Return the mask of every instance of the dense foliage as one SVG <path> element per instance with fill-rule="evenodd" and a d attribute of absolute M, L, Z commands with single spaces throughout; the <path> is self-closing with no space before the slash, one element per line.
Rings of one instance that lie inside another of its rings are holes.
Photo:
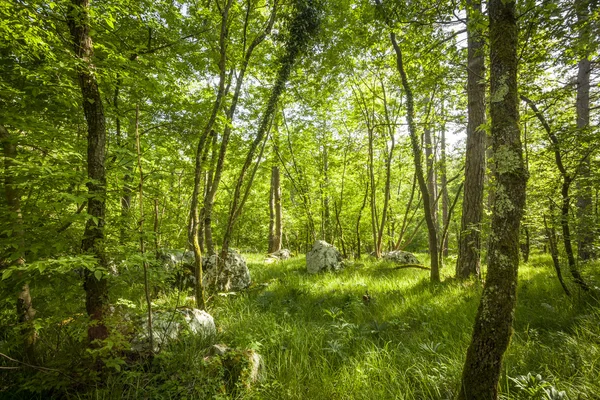
<path fill-rule="evenodd" d="M 219 0 L 102 0 L 84 1 L 0 0 L 0 141 L 2 145 L 0 216 L 0 398 L 61 397 L 196 398 L 450 398 L 456 395 L 488 258 L 493 207 L 503 193 L 497 193 L 498 165 L 515 165 L 488 142 L 482 219 L 472 228 L 481 235 L 474 254 L 481 259 L 481 276 L 455 280 L 464 201 L 466 137 L 469 118 L 467 30 L 481 34 L 485 68 L 479 82 L 490 88 L 488 3 L 478 12 L 475 1 Z M 516 1 L 518 108 L 524 163 L 529 177 L 519 243 L 522 263 L 513 337 L 500 381 L 501 397 L 521 398 L 593 398 L 599 393 L 598 288 L 600 157 L 598 70 L 599 7 L 596 0 L 550 1 Z M 204 304 L 217 321 L 217 340 L 264 355 L 266 377 L 254 387 L 224 385 L 229 372 L 204 358 L 208 342 L 187 335 L 161 352 L 131 351 L 131 338 L 148 327 L 143 317 L 151 306 L 157 313 Z M 195 249 L 197 257 L 217 253 L 224 246 L 248 256 L 254 284 L 244 293 L 223 295 L 209 290 L 200 302 L 192 265 L 166 266 L 165 253 Z M 422 271 L 396 271 L 379 259 L 392 249 L 431 254 L 432 233 L 439 253 L 441 283 L 433 284 Z M 313 277 L 304 273 L 301 257 L 319 239 L 339 247 L 348 268 L 342 274 Z M 90 108 L 101 109 L 107 142 L 102 147 L 106 184 L 90 176 Z M 263 264 L 275 226 L 281 225 L 280 244 L 299 257 L 285 263 Z M 90 312 L 90 283 L 104 283 L 108 302 L 102 319 Z M 89 33 L 90 58 L 78 54 L 76 26 Z M 89 322 L 108 326 L 109 339 L 90 342 Z M 82 93 L 82 75 L 95 82 L 100 93 L 96 101 Z M 87 249 L 84 243 L 90 226 L 102 228 L 102 236 Z M 105 216 L 100 218 L 88 206 L 102 202 Z M 492 134 L 491 119 L 476 128 Z M 487 108 L 500 95 L 486 93 Z M 419 185 L 419 165 L 427 187 Z M 402 51 L 402 72 L 398 68 L 398 51 Z M 282 223 L 275 224 L 278 206 Z"/>

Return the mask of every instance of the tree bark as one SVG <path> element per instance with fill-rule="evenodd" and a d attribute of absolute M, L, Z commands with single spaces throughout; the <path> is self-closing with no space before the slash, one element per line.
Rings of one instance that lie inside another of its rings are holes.
<path fill-rule="evenodd" d="M 13 138 L 5 127 L 0 124 L 0 139 L 3 149 L 5 175 L 4 184 L 5 197 L 13 222 L 13 227 L 11 235 L 17 255 L 13 264 L 20 266 L 25 265 L 25 232 L 23 226 L 23 220 L 21 208 L 21 196 L 17 185 L 14 178 L 12 168 L 17 157 L 17 148 Z M 17 299 L 17 305 L 16 309 L 18 320 L 21 325 L 21 331 L 23 338 L 24 352 L 28 360 L 33 361 L 35 357 L 34 348 L 37 337 L 33 322 L 36 310 L 33 308 L 29 285 L 26 281 L 23 285 Z"/>
<path fill-rule="evenodd" d="M 281 250 L 282 242 L 282 219 L 281 198 L 280 175 L 279 167 L 274 164 L 271 169 L 270 209 L 269 243 L 268 253 L 273 253 Z"/>
<path fill-rule="evenodd" d="M 450 221 L 449 216 L 449 201 L 447 183 L 446 149 L 445 122 L 441 129 L 441 148 L 440 171 L 440 179 L 442 194 L 442 219 L 444 224 L 443 229 L 444 233 L 448 231 L 448 225 Z M 448 257 L 448 235 L 442 235 L 442 257 Z"/>
<path fill-rule="evenodd" d="M 396 40 L 395 33 L 390 32 L 390 38 L 396 54 L 397 69 L 401 76 L 402 85 L 406 96 L 407 114 L 406 118 L 408 123 L 416 175 L 420 190 L 422 194 L 425 219 L 428 229 L 429 249 L 431 260 L 431 269 L 430 278 L 432 282 L 440 282 L 439 270 L 438 247 L 437 228 L 431 212 L 430 202 L 430 195 L 423 171 L 422 160 L 422 150 L 419 141 L 419 137 L 414 119 L 414 104 L 413 93 L 406 74 L 403 63 L 402 52 Z"/>
<path fill-rule="evenodd" d="M 542 125 L 549 138 L 555 158 L 555 162 L 562 178 L 561 189 L 561 226 L 563 234 L 563 242 L 567 256 L 569 268 L 575 282 L 585 291 L 590 289 L 583 279 L 577 267 L 572 246 L 571 233 L 569 219 L 569 214 L 571 201 L 570 196 L 570 186 L 573 181 L 573 177 L 566 169 L 562 160 L 561 148 L 558 138 L 552 130 L 550 126 L 533 101 L 521 94 L 520 98 L 528 104 Z M 583 163 L 588 158 L 586 154 L 582 160 Z"/>
<path fill-rule="evenodd" d="M 517 86 L 517 56 L 518 34 L 515 1 L 489 0 L 490 55 L 491 81 L 490 109 L 492 126 L 491 130 L 497 188 L 493 209 L 489 259 L 487 276 L 475 321 L 472 340 L 467 352 L 458 399 L 497 399 L 502 359 L 510 341 L 516 298 L 519 257 L 519 229 L 525 203 L 527 173 L 524 164 L 520 137 Z"/>
<path fill-rule="evenodd" d="M 82 245 L 82 252 L 94 254 L 98 261 L 98 266 L 105 269 L 107 265 L 102 242 L 104 238 L 106 188 L 105 165 L 105 153 L 106 137 L 105 118 L 102 100 L 95 75 L 95 68 L 92 61 L 93 53 L 93 44 L 90 35 L 90 19 L 89 14 L 90 0 L 71 0 L 68 15 L 68 22 L 76 56 L 81 60 L 77 73 L 83 99 L 82 105 L 88 129 L 87 166 L 89 180 L 87 184 L 89 195 L 87 212 L 90 217 L 86 223 Z M 106 279 L 97 279 L 93 271 L 86 269 L 84 277 L 84 287 L 86 294 L 86 311 L 93 321 L 88 330 L 88 341 L 101 340 L 108 338 L 108 330 L 104 323 L 104 318 L 108 304 L 108 285 Z"/>
<path fill-rule="evenodd" d="M 461 223 L 461 231 L 459 241 L 459 252 L 456 270 L 456 278 L 465 279 L 471 276 L 480 276 L 481 228 L 483 213 L 483 201 L 484 191 L 486 147 L 486 133 L 483 127 L 486 121 L 485 88 L 485 70 L 483 50 L 485 39 L 476 22 L 478 16 L 481 16 L 481 0 L 467 0 L 468 50 L 467 85 L 468 109 L 467 142 L 465 168 L 464 192 Z"/>
<path fill-rule="evenodd" d="M 235 89 L 227 113 L 227 118 L 228 122 L 225 127 L 222 137 L 218 158 L 213 177 L 209 182 L 204 200 L 204 234 L 207 251 L 209 255 L 215 254 L 214 244 L 212 232 L 212 214 L 216 195 L 221 179 L 227 150 L 232 129 L 232 123 L 235 113 L 246 71 L 254 50 L 262 43 L 271 30 L 277 14 L 278 1 L 274 1 L 270 18 L 264 31 L 253 40 L 245 52 L 244 58 L 236 79 Z M 249 9 L 246 14 L 247 19 L 250 14 Z M 248 18 L 245 23 L 248 24 Z"/>
<path fill-rule="evenodd" d="M 593 213 L 592 206 L 592 186 L 590 185 L 591 171 L 590 159 L 586 158 L 581 164 L 577 184 L 578 194 L 576 203 L 577 207 L 578 227 L 578 256 L 581 261 L 587 261 L 593 257 L 594 231 L 594 226 L 592 217 Z M 587 132 L 590 122 L 590 86 L 591 64 L 589 57 L 590 53 L 589 50 L 584 50 L 581 58 L 578 63 L 578 71 L 576 105 L 577 129 L 583 137 L 587 136 Z M 582 43 L 589 43 L 590 39 L 589 14 L 588 5 L 589 1 L 585 0 L 575 0 L 575 7 L 578 24 L 582 24 L 579 28 L 579 41 Z"/>

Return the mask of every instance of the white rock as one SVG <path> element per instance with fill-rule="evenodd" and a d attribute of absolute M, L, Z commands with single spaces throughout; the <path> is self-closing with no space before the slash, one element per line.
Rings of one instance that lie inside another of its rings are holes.
<path fill-rule="evenodd" d="M 216 329 L 213 317 L 205 311 L 197 309 L 185 309 L 174 312 L 157 312 L 152 314 L 153 336 L 153 351 L 158 352 L 162 347 L 166 346 L 169 342 L 176 341 L 184 330 L 186 330 L 195 335 L 205 339 L 214 337 L 216 334 Z M 147 316 L 142 321 L 141 332 L 132 340 L 132 350 L 137 351 L 141 351 L 147 348 L 148 339 Z"/>
<path fill-rule="evenodd" d="M 421 264 L 417 258 L 411 253 L 403 251 L 397 250 L 399 251 L 393 251 L 383 254 L 383 260 L 393 262 L 397 264 Z"/>
<path fill-rule="evenodd" d="M 342 257 L 339 251 L 332 245 L 324 241 L 320 240 L 315 242 L 310 252 L 306 256 L 306 262 L 307 272 L 314 274 L 323 271 L 337 271 L 343 269 Z"/>
<path fill-rule="evenodd" d="M 238 291 L 247 288 L 251 283 L 251 278 L 250 273 L 245 261 L 242 256 L 233 250 L 229 250 L 227 258 L 224 263 L 220 262 L 218 255 L 213 255 L 204 260 L 203 267 L 205 271 L 203 281 L 205 287 L 209 287 L 221 291 Z"/>

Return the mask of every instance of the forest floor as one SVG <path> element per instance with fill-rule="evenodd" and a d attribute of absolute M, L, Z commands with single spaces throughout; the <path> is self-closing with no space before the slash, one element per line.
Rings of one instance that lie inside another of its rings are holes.
<path fill-rule="evenodd" d="M 35 393 L 45 384 L 56 387 L 38 396 L 105 399 L 120 398 L 224 399 L 229 398 L 258 399 L 452 399 L 456 392 L 481 290 L 481 284 L 473 281 L 461 282 L 447 277 L 442 284 L 430 285 L 427 271 L 412 269 L 394 269 L 392 265 L 367 261 L 351 263 L 343 272 L 314 275 L 306 274 L 304 256 L 273 264 L 263 264 L 264 256 L 246 255 L 254 282 L 251 288 L 242 293 L 212 297 L 209 312 L 214 316 L 218 332 L 216 341 L 239 349 L 252 349 L 261 354 L 264 362 L 263 379 L 250 390 L 239 391 L 234 395 L 224 393 L 207 372 L 204 355 L 207 344 L 188 338 L 168 346 L 149 363 L 136 360 L 113 359 L 104 355 L 113 371 L 97 380 L 93 386 L 75 384 L 66 379 L 62 385 L 52 385 L 50 380 L 60 381 L 62 375 L 33 370 L 17 384 L 0 392 L 0 398 L 10 398 L 8 390 L 27 389 L 22 395 Z M 502 399 L 600 399 L 600 309 L 593 297 L 578 292 L 573 286 L 573 299 L 563 293 L 547 256 L 532 256 L 530 262 L 520 267 L 518 300 L 512 340 L 504 361 L 500 390 Z M 119 303 L 140 308 L 143 301 L 140 289 L 125 285 L 119 288 L 123 297 L 133 296 Z M 71 357 L 78 357 L 77 343 L 65 343 L 63 338 L 61 350 L 45 356 L 46 364 L 60 368 L 58 353 L 71 352 Z M 192 306 L 192 298 L 171 293 L 156 300 L 157 307 L 173 307 L 187 303 Z M 443 272 L 450 276 L 454 267 L 453 260 L 448 260 Z M 68 368 L 78 367 L 72 360 Z"/>

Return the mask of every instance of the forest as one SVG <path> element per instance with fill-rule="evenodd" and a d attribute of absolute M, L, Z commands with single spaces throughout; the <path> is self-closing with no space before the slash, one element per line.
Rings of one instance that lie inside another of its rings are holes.
<path fill-rule="evenodd" d="M 571 400 L 600 399 L 600 73 L 599 62 L 600 14 L 598 0 L 0 0 L 0 150 L 0 399 L 518 399 Z"/>

